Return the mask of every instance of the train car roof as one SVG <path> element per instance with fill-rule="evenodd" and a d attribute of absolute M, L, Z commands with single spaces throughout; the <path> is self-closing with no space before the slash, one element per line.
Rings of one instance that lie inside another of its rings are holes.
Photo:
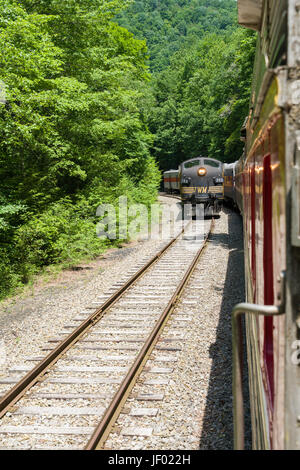
<path fill-rule="evenodd" d="M 222 165 L 224 164 L 219 160 L 204 156 L 200 156 L 202 155 L 195 157 L 184 161 L 180 163 L 182 164 L 179 165 L 183 165 L 189 162 L 191 162 L 195 160 L 212 160 L 217 162 L 221 164 Z"/>
<path fill-rule="evenodd" d="M 243 26 L 254 30 L 259 31 L 261 26 L 262 11 L 263 7 L 263 0 L 238 0 L 238 17 L 239 23 Z"/>
<path fill-rule="evenodd" d="M 224 167 L 227 169 L 233 168 L 237 165 L 238 161 L 236 161 L 236 162 L 228 164 L 229 163 L 224 163 Z"/>

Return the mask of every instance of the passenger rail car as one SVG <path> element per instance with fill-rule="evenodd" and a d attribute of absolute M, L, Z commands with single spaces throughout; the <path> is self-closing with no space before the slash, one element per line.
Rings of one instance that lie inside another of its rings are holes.
<path fill-rule="evenodd" d="M 241 184 L 242 178 L 238 177 L 242 175 L 244 157 L 241 157 L 241 159 L 231 164 L 224 164 L 224 200 L 229 202 L 240 211 L 241 215 L 243 212 L 243 197 Z"/>
<path fill-rule="evenodd" d="M 163 173 L 164 185 L 164 191 L 168 194 L 179 193 L 180 191 L 179 176 L 179 171 L 177 170 L 170 170 Z"/>
<path fill-rule="evenodd" d="M 246 291 L 247 297 L 246 302 L 235 307 L 233 313 L 233 376 L 235 449 L 244 449 L 244 429 L 240 324 L 241 316 L 245 313 L 253 449 L 300 449 L 300 443 L 300 289 L 300 5 L 299 0 L 238 0 L 239 22 L 246 27 L 254 29 L 258 32 L 258 38 L 249 116 L 246 127 L 245 153 L 236 166 L 235 183 L 235 197 L 243 215 L 244 231 Z"/>
<path fill-rule="evenodd" d="M 223 175 L 223 163 L 214 159 L 202 157 L 191 159 L 182 163 L 179 168 L 180 187 L 181 199 L 183 203 L 203 204 L 206 210 L 212 208 L 214 212 L 218 212 L 220 208 L 220 204 L 224 198 Z"/>
<path fill-rule="evenodd" d="M 232 202 L 235 204 L 236 203 L 235 186 L 235 181 L 236 169 L 238 161 L 234 163 L 228 164 L 224 164 L 224 169 L 223 173 L 224 177 L 224 200 Z"/>

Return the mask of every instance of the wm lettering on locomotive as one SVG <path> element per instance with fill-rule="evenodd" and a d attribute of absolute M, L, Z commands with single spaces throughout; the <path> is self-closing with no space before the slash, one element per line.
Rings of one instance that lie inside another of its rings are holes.
<path fill-rule="evenodd" d="M 206 194 L 208 189 L 207 187 L 199 187 L 197 188 L 198 192 L 198 193 L 202 194 Z"/>

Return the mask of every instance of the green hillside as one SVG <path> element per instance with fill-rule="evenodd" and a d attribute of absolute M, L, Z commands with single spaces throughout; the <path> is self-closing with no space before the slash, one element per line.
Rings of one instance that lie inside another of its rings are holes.
<path fill-rule="evenodd" d="M 240 130 L 248 112 L 256 36 L 253 32 L 237 27 L 233 32 L 220 34 L 210 34 L 196 42 L 193 46 L 184 48 L 171 57 L 170 64 L 166 69 L 156 74 L 152 83 L 152 99 L 148 107 L 148 121 L 151 131 L 155 137 L 152 151 L 163 170 L 174 168 L 183 161 L 201 154 L 212 158 L 216 158 L 224 162 L 233 162 L 241 156 L 243 149 L 243 144 L 240 140 Z"/>
<path fill-rule="evenodd" d="M 250 88 L 256 39 L 256 35 L 252 32 L 240 27 L 237 22 L 237 0 L 144 0 L 130 2 L 130 6 L 117 16 L 118 23 L 134 33 L 138 38 L 146 40 L 152 79 L 148 92 L 144 93 L 146 120 L 154 137 L 152 153 L 163 170 L 175 167 L 184 160 L 195 156 L 201 153 L 211 157 L 230 162 L 238 159 L 244 147 L 240 139 L 240 129 L 248 111 Z"/>
<path fill-rule="evenodd" d="M 155 71 L 162 70 L 169 65 L 169 60 L 171 56 L 183 46 L 187 46 L 192 44 L 208 33 L 231 30 L 236 26 L 237 20 L 237 11 L 236 0 L 138 0 L 134 0 L 128 9 L 119 14 L 117 18 L 120 25 L 123 26 L 133 33 L 138 39 L 146 39 L 150 57 L 151 69 Z"/>

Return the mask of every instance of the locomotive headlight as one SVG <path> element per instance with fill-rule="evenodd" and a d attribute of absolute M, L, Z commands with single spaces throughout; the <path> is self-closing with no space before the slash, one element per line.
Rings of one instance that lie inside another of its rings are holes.
<path fill-rule="evenodd" d="M 208 171 L 204 168 L 199 168 L 198 171 L 198 175 L 201 176 L 205 176 L 207 172 Z"/>

